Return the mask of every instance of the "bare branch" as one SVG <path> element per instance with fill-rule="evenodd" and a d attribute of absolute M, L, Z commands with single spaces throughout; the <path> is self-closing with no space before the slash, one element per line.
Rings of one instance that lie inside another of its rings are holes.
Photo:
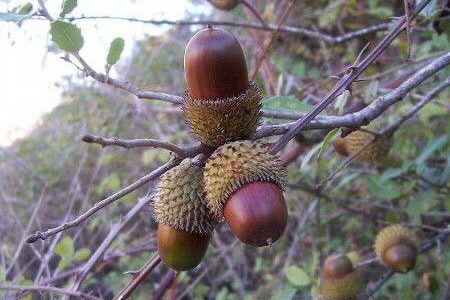
<path fill-rule="evenodd" d="M 285 147 L 285 145 L 309 123 L 316 116 L 327 107 L 330 103 L 350 86 L 367 67 L 369 67 L 371 63 L 377 59 L 378 57 L 400 33 L 404 28 L 406 23 L 411 22 L 431 0 L 423 0 L 417 7 L 414 12 L 410 17 L 404 16 L 397 24 L 393 30 L 389 32 L 383 40 L 359 63 L 351 67 L 347 73 L 319 103 L 303 118 L 298 120 L 273 146 L 270 151 L 273 155 Z"/>
<path fill-rule="evenodd" d="M 178 273 L 176 273 L 171 269 L 166 272 L 166 273 L 162 278 L 157 288 L 152 294 L 151 300 L 158 300 L 162 299 L 167 290 L 170 288 L 176 278 Z"/>
<path fill-rule="evenodd" d="M 258 23 L 246 22 L 222 21 L 207 20 L 193 21 L 188 21 L 180 20 L 178 21 L 143 19 L 109 16 L 82 16 L 80 17 L 70 17 L 69 20 L 97 20 L 101 19 L 108 20 L 119 20 L 146 24 L 157 25 L 191 26 L 199 25 L 204 26 L 210 25 L 215 26 L 239 27 L 257 30 L 272 31 L 276 29 L 276 24 L 267 24 L 264 26 Z M 390 25 L 389 23 L 381 23 L 364 28 L 338 36 L 333 36 L 319 31 L 298 27 L 286 25 L 282 25 L 279 30 L 280 32 L 298 35 L 318 39 L 331 44 L 340 44 L 359 37 L 388 29 Z"/>
<path fill-rule="evenodd" d="M 45 292 L 66 295 L 76 297 L 83 299 L 94 300 L 100 300 L 100 298 L 96 297 L 83 293 L 70 291 L 62 288 L 47 286 L 29 286 L 9 285 L 0 285 L 0 290 L 7 290 L 25 292 L 32 291 Z"/>
<path fill-rule="evenodd" d="M 450 86 L 450 76 L 449 78 L 440 84 L 434 89 L 428 93 L 416 104 L 405 114 L 400 117 L 397 121 L 389 126 L 385 131 L 386 132 L 390 134 L 397 130 L 402 124 L 411 118 L 420 110 L 427 104 L 433 100 L 436 96 L 446 88 Z"/>
<path fill-rule="evenodd" d="M 85 264 L 78 269 L 77 275 L 74 281 L 71 286 L 71 291 L 76 291 L 87 277 L 90 272 L 98 262 L 103 258 L 106 251 L 117 236 L 121 231 L 128 223 L 129 221 L 134 219 L 137 214 L 148 204 L 151 199 L 148 195 L 146 197 L 139 199 L 138 203 L 131 209 L 128 212 L 123 218 L 122 220 L 112 226 L 107 236 L 103 241 Z"/>
<path fill-rule="evenodd" d="M 404 98 L 406 94 L 439 71 L 450 65 L 450 52 L 447 52 L 417 72 L 400 85 L 399 87 L 389 93 L 378 98 L 369 105 L 360 111 L 342 116 L 322 116 L 313 120 L 304 126 L 303 130 L 324 129 L 330 129 L 344 127 L 355 128 L 366 125 L 379 116 L 390 107 Z M 286 124 L 271 125 L 260 127 L 256 133 L 252 137 L 252 139 L 259 139 L 264 137 L 284 134 L 294 127 L 297 123 L 284 123 Z"/>
<path fill-rule="evenodd" d="M 136 276 L 115 296 L 114 300 L 120 300 L 127 299 L 129 296 L 138 286 L 146 277 L 147 275 L 153 271 L 153 269 L 157 267 L 161 261 L 161 260 L 158 254 L 154 254 L 146 263 Z"/>
<path fill-rule="evenodd" d="M 95 143 L 101 145 L 102 147 L 113 146 L 117 146 L 122 147 L 127 149 L 141 147 L 145 147 L 162 148 L 170 151 L 177 155 L 179 158 L 191 157 L 196 155 L 202 153 L 206 146 L 201 145 L 197 145 L 189 147 L 180 147 L 174 144 L 157 140 L 151 139 L 137 139 L 127 140 L 119 139 L 114 137 L 110 138 L 106 138 L 100 137 L 93 135 L 86 135 L 81 139 L 87 143 Z"/>
<path fill-rule="evenodd" d="M 148 182 L 154 180 L 167 171 L 179 164 L 180 160 L 178 159 L 172 159 L 162 166 L 150 173 L 142 177 L 133 183 L 126 187 L 118 191 L 112 195 L 98 202 L 90 209 L 73 220 L 62 224 L 54 228 L 49 229 L 44 232 L 37 231 L 37 232 L 27 237 L 26 243 L 33 243 L 40 239 L 44 240 L 49 237 L 57 233 L 79 225 L 89 218 L 94 214 L 106 206 L 112 203 L 135 190 Z"/>

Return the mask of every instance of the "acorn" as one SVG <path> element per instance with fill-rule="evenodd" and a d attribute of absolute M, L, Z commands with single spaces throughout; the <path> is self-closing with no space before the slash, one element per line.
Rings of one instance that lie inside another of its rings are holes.
<path fill-rule="evenodd" d="M 225 10 L 227 11 L 232 9 L 236 7 L 240 2 L 239 0 L 208 0 L 214 7 L 221 10 Z"/>
<path fill-rule="evenodd" d="M 355 161 L 362 162 L 374 162 L 379 161 L 388 154 L 392 144 L 392 139 L 385 137 L 379 137 L 378 139 L 372 134 L 365 131 L 357 130 L 350 133 L 350 134 L 345 137 L 346 143 L 346 147 L 348 155 L 352 156 L 358 154 L 354 159 Z M 367 144 L 375 139 L 375 141 L 366 147 Z M 364 146 L 365 149 L 361 151 Z"/>
<path fill-rule="evenodd" d="M 237 141 L 220 146 L 211 156 L 206 163 L 204 170 L 204 181 L 208 206 L 218 222 L 224 219 L 238 239 L 247 244 L 255 246 L 265 246 L 273 243 L 283 234 L 287 221 L 287 207 L 284 199 L 283 192 L 286 181 L 286 176 L 284 168 L 278 158 L 268 153 L 266 144 L 250 141 Z"/>
<path fill-rule="evenodd" d="M 339 137 L 333 141 L 333 145 L 335 149 L 336 152 L 342 156 L 348 156 L 349 154 L 347 147 L 347 143 L 345 139 L 346 138 Z"/>
<path fill-rule="evenodd" d="M 161 179 L 157 188 L 153 205 L 154 218 L 159 223 L 157 234 L 157 246 L 159 255 L 165 264 L 177 271 L 182 271 L 194 268 L 200 263 L 205 254 L 208 247 L 211 232 L 217 223 L 212 214 L 207 207 L 205 198 L 206 194 L 203 185 L 203 171 L 202 167 L 196 164 L 190 159 L 185 159 L 176 167 L 166 172 Z"/>
<path fill-rule="evenodd" d="M 381 262 L 387 267 L 399 273 L 405 273 L 413 269 L 415 266 L 418 254 L 418 246 L 419 244 L 418 239 L 414 231 L 404 226 L 404 225 L 397 224 L 386 227 L 378 233 L 374 246 L 376 254 L 380 262 Z"/>
<path fill-rule="evenodd" d="M 186 121 L 193 135 L 204 144 L 210 146 L 218 146 L 231 141 L 248 138 L 256 129 L 259 123 L 261 104 L 261 97 L 260 92 L 256 85 L 249 82 L 246 61 L 241 46 L 235 37 L 229 32 L 223 29 L 209 27 L 196 33 L 186 46 L 184 62 L 187 90 L 183 102 L 183 109 Z"/>
<path fill-rule="evenodd" d="M 320 287 L 320 295 L 319 299 L 326 300 L 346 300 L 355 299 L 362 290 L 363 288 L 363 281 L 361 273 L 357 270 L 354 267 L 351 260 L 345 255 L 336 254 L 328 257 L 324 262 Z"/>

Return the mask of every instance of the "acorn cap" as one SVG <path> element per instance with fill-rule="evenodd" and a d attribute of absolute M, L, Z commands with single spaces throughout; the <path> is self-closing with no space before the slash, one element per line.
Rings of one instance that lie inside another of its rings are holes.
<path fill-rule="evenodd" d="M 358 294 L 362 291 L 363 285 L 362 274 L 357 270 L 355 270 L 351 261 L 346 255 L 332 255 L 325 260 L 324 265 L 320 287 L 320 299 L 327 300 L 344 300 L 355 299 Z"/>
<path fill-rule="evenodd" d="M 381 137 L 370 145 L 366 147 L 365 146 L 370 142 L 375 139 L 375 136 L 371 133 L 359 130 L 355 130 L 345 137 L 346 142 L 346 148 L 350 156 L 353 156 L 365 147 L 365 149 L 360 152 L 354 159 L 355 161 L 362 162 L 369 162 L 378 161 L 382 159 L 389 151 L 392 144 L 392 139 L 385 137 Z"/>
<path fill-rule="evenodd" d="M 356 270 L 340 278 L 332 279 L 328 279 L 322 278 L 320 288 L 320 300 L 346 300 L 355 299 L 362 290 L 364 285 L 363 282 L 363 278 L 361 274 L 358 270 Z"/>
<path fill-rule="evenodd" d="M 414 231 L 400 224 L 392 225 L 385 228 L 378 233 L 374 246 L 376 255 L 380 262 L 381 262 L 388 267 L 400 272 L 406 272 L 414 267 L 416 258 L 418 253 L 418 249 L 419 241 Z"/>
<path fill-rule="evenodd" d="M 178 166 L 173 168 L 164 174 L 161 179 L 158 186 L 153 204 L 154 215 L 156 222 L 168 225 L 176 229 L 192 233 L 206 234 L 210 234 L 216 224 L 213 217 L 206 204 L 205 198 L 206 194 L 203 185 L 203 171 L 202 167 L 197 165 L 190 159 L 184 159 Z"/>
<path fill-rule="evenodd" d="M 224 10 L 230 10 L 237 6 L 238 5 L 240 1 L 236 0 L 208 0 L 213 6 L 219 9 Z"/>
<path fill-rule="evenodd" d="M 285 170 L 278 158 L 272 155 L 267 152 L 268 145 L 260 142 L 250 141 L 237 141 L 220 146 L 211 156 L 206 163 L 204 170 L 204 178 L 205 188 L 208 206 L 217 220 L 222 220 L 223 216 L 224 204 L 231 195 L 244 185 L 254 182 L 271 182 L 283 189 L 286 183 L 286 177 Z"/>
<path fill-rule="evenodd" d="M 214 146 L 218 146 L 231 141 L 247 138 L 254 133 L 259 124 L 261 104 L 261 95 L 258 87 L 254 84 L 250 84 L 248 88 L 241 94 L 233 97 L 218 99 L 193 99 L 187 93 L 183 102 L 183 109 L 186 121 L 191 131 L 196 138 L 205 145 Z"/>

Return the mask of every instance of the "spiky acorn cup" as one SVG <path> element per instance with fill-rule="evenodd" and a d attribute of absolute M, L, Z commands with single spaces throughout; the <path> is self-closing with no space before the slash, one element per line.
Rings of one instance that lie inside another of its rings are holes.
<path fill-rule="evenodd" d="M 380 137 L 375 140 L 376 137 L 371 133 L 359 130 L 355 130 L 345 137 L 346 143 L 346 147 L 348 155 L 352 156 L 358 154 L 354 159 L 355 161 L 362 162 L 374 162 L 379 161 L 387 155 L 392 145 L 392 139 L 389 137 Z M 372 141 L 375 141 L 367 146 L 366 145 Z"/>
<path fill-rule="evenodd" d="M 208 0 L 215 8 L 223 10 L 230 10 L 236 7 L 240 2 L 239 0 Z"/>
<path fill-rule="evenodd" d="M 351 261 L 347 256 L 338 254 L 330 256 L 326 259 L 324 263 L 320 287 L 320 295 L 319 299 L 324 300 L 348 300 L 355 299 L 362 290 L 363 288 L 363 281 L 361 273 L 357 270 L 355 270 Z"/>
<path fill-rule="evenodd" d="M 381 262 L 386 266 L 397 272 L 406 273 L 415 267 L 418 254 L 418 246 L 419 244 L 418 239 L 414 231 L 404 226 L 404 225 L 397 224 L 386 227 L 378 233 L 374 246 L 376 254 L 380 262 Z"/>
<path fill-rule="evenodd" d="M 205 197 L 206 195 L 203 186 L 203 171 L 202 167 L 197 165 L 190 159 L 185 159 L 176 167 L 170 170 L 164 174 L 159 183 L 153 204 L 153 208 L 155 220 L 159 223 L 157 234 L 157 242 L 158 252 L 163 262 L 175 270 L 180 271 L 187 270 L 195 267 L 200 263 L 206 252 L 208 246 L 210 234 L 216 224 L 216 222 L 206 205 Z"/>
<path fill-rule="evenodd" d="M 193 135 L 204 144 L 210 146 L 218 146 L 231 141 L 248 138 L 257 128 L 259 121 L 261 105 L 261 97 L 259 89 L 248 80 L 248 73 L 245 58 L 241 46 L 234 36 L 226 30 L 209 27 L 196 33 L 191 39 L 186 47 L 184 60 L 185 74 L 187 85 L 187 90 L 183 103 L 183 109 L 186 121 Z"/>
<path fill-rule="evenodd" d="M 286 180 L 285 171 L 278 158 L 268 153 L 266 144 L 250 141 L 237 141 L 220 146 L 211 156 L 206 163 L 204 170 L 204 180 L 208 206 L 218 221 L 224 218 L 238 239 L 247 244 L 255 246 L 264 246 L 275 242 L 281 235 L 286 227 L 287 219 L 287 209 L 283 194 L 283 190 Z"/>

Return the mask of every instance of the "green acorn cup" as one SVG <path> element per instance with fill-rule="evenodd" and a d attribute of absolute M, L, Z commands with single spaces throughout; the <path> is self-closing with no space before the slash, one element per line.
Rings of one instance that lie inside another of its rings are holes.
<path fill-rule="evenodd" d="M 154 217 L 158 223 L 157 240 L 158 252 L 161 259 L 166 265 L 177 271 L 182 271 L 194 268 L 200 263 L 205 254 L 208 247 L 211 232 L 217 223 L 214 219 L 206 204 L 205 197 L 206 195 L 203 186 L 203 168 L 197 165 L 190 159 L 185 159 L 176 167 L 168 171 L 161 179 L 158 186 L 153 205 Z"/>

